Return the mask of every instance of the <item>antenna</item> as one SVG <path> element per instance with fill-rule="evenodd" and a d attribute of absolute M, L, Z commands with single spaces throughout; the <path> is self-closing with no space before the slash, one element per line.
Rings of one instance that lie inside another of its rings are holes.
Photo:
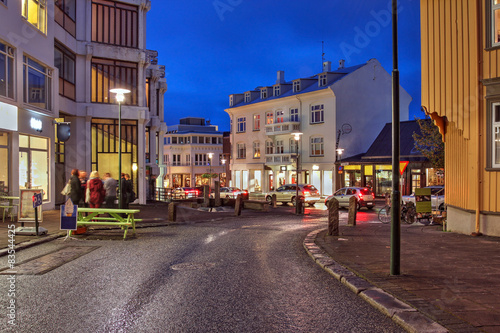
<path fill-rule="evenodd" d="M 324 48 L 324 41 L 321 41 L 322 45 L 322 61 L 321 65 L 323 66 L 324 60 L 325 62 L 325 58 L 324 55 L 325 57 Z"/>

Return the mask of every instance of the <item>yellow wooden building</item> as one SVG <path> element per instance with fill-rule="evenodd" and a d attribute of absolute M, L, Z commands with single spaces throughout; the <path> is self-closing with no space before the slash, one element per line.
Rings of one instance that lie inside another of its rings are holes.
<path fill-rule="evenodd" d="M 445 166 L 446 202 L 448 209 L 447 230 L 468 234 L 481 233 L 488 235 L 500 236 L 500 0 L 421 0 L 422 106 L 441 129 L 445 143 Z"/>

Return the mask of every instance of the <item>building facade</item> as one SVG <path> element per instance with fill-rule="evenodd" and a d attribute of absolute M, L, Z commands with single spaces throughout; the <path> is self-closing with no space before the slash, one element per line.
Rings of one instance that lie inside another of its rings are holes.
<path fill-rule="evenodd" d="M 131 90 L 122 104 L 121 116 L 122 128 L 122 172 L 131 174 L 140 203 L 146 203 L 146 176 L 148 168 L 160 173 L 156 162 L 157 156 L 162 156 L 160 140 L 166 128 L 163 122 L 163 105 L 161 101 L 166 88 L 163 66 L 153 65 L 156 53 L 146 50 L 146 14 L 150 8 L 150 1 L 141 0 L 117 1 L 64 0 L 60 1 L 0 1 L 0 82 L 0 117 L 8 120 L 0 124 L 0 152 L 3 156 L 0 163 L 0 180 L 4 192 L 17 196 L 22 188 L 40 188 L 44 190 L 44 209 L 52 209 L 65 199 L 60 193 L 73 168 L 87 171 L 98 170 L 101 174 L 108 172 L 118 179 L 118 128 L 119 108 L 114 96 L 109 90 L 113 88 L 123 88 Z M 68 141 L 61 140 L 55 133 L 60 122 L 69 123 L 71 133 Z M 147 149 L 152 149 L 155 159 L 146 163 Z"/>
<path fill-rule="evenodd" d="M 214 186 L 214 181 L 220 181 L 222 186 L 226 185 L 225 170 L 225 165 L 226 161 L 223 152 L 223 133 L 218 131 L 218 127 L 214 125 L 202 118 L 189 117 L 180 119 L 180 124 L 176 125 L 168 126 L 167 131 L 164 137 L 164 150 L 163 163 L 166 167 L 166 173 L 163 179 L 163 188 L 192 187 L 206 185 Z"/>
<path fill-rule="evenodd" d="M 479 0 L 439 1 L 421 0 L 422 106 L 440 128 L 445 142 L 445 172 L 446 194 L 445 200 L 448 214 L 447 227 L 450 231 L 465 233 L 478 233 L 500 236 L 500 61 L 500 2 L 496 0 Z"/>
<path fill-rule="evenodd" d="M 347 156 L 351 156 L 365 152 L 386 123 L 391 120 L 391 77 L 376 59 L 371 59 L 367 63 L 345 68 L 343 60 L 339 62 L 339 68 L 332 71 L 330 62 L 323 63 L 323 72 L 311 77 L 285 81 L 283 72 L 279 70 L 275 85 L 262 87 L 240 94 L 229 95 L 230 107 L 225 110 L 231 117 L 231 137 L 232 151 L 230 164 L 232 185 L 253 192 L 265 192 L 286 183 L 296 183 L 299 168 L 299 182 L 313 184 L 319 189 L 322 195 L 330 195 L 339 185 L 336 179 L 335 164 L 340 157 L 337 150 Z M 401 88 L 401 120 L 407 120 L 411 98 L 405 90 Z M 293 134 L 298 132 L 302 133 L 297 142 Z M 300 163 L 297 169 L 297 155 Z"/>

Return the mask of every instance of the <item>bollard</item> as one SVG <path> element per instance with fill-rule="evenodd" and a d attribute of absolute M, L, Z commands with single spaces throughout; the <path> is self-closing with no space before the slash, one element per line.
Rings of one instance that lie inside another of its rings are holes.
<path fill-rule="evenodd" d="M 239 216 L 241 215 L 242 205 L 242 199 L 241 195 L 238 195 L 236 199 L 235 206 L 235 216 Z"/>
<path fill-rule="evenodd" d="M 339 236 L 339 203 L 337 199 L 333 198 L 327 202 L 328 214 L 328 235 L 331 236 Z"/>
<path fill-rule="evenodd" d="M 273 194 L 272 197 L 272 202 L 271 200 L 272 206 L 273 208 L 277 208 L 277 198 L 276 194 Z"/>
<path fill-rule="evenodd" d="M 203 188 L 203 198 L 204 198 L 202 206 L 204 207 L 208 207 L 209 205 L 209 185 L 204 185 Z"/>
<path fill-rule="evenodd" d="M 214 197 L 215 199 L 215 207 L 217 207 L 221 206 L 220 189 L 220 183 L 219 181 L 215 181 Z"/>
<path fill-rule="evenodd" d="M 349 199 L 348 221 L 348 225 L 351 226 L 355 226 L 356 224 L 357 206 L 357 202 L 355 196 L 351 196 Z"/>
<path fill-rule="evenodd" d="M 177 221 L 176 220 L 176 206 L 174 202 L 171 202 L 168 206 L 168 221 L 173 222 Z"/>

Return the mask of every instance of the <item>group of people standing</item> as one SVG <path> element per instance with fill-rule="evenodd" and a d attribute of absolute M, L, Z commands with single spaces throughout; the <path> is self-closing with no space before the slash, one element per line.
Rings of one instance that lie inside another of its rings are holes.
<path fill-rule="evenodd" d="M 70 192 L 68 195 L 72 202 L 82 207 L 99 208 L 104 202 L 105 208 L 116 208 L 117 190 L 118 182 L 112 177 L 110 173 L 106 173 L 101 180 L 98 171 L 92 171 L 87 180 L 87 174 L 84 170 L 72 169 L 71 176 L 69 181 L 70 187 Z M 129 203 L 135 201 L 135 195 L 133 189 L 133 185 L 128 174 L 122 173 L 121 176 L 122 202 L 122 208 L 128 208 Z"/>

